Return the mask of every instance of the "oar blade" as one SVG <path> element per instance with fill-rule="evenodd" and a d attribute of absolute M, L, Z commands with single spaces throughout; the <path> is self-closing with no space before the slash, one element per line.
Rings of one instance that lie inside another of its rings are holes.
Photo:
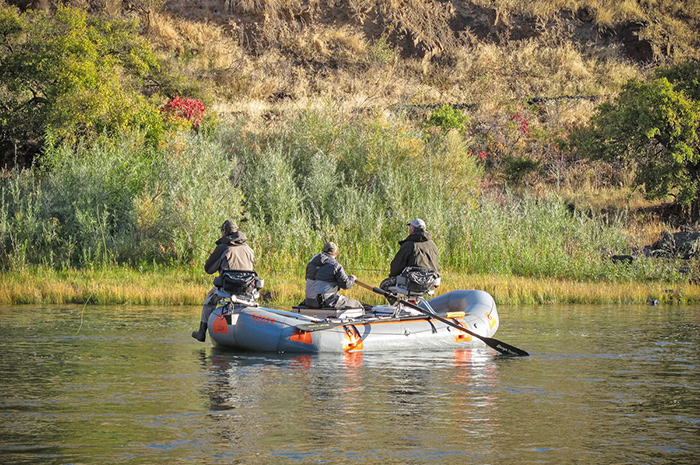
<path fill-rule="evenodd" d="M 523 350 L 516 347 L 493 338 L 481 337 L 481 341 L 482 340 L 490 347 L 497 351 L 503 355 L 510 356 L 529 356 L 529 353 Z"/>

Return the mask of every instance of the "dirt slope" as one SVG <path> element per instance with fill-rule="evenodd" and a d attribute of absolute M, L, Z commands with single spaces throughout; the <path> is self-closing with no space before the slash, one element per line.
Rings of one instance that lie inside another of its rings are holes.
<path fill-rule="evenodd" d="M 629 19 L 608 25 L 596 23 L 596 9 L 585 7 L 574 10 L 563 10 L 545 19 L 518 13 L 503 14 L 495 8 L 482 6 L 478 3 L 462 0 L 443 1 L 431 0 L 390 1 L 384 0 L 347 1 L 321 0 L 289 1 L 203 1 L 171 0 L 164 5 L 164 10 L 178 17 L 199 21 L 206 21 L 221 25 L 252 53 L 260 53 L 260 49 L 276 45 L 275 38 L 287 31 L 297 31 L 322 28 L 349 28 L 362 32 L 369 40 L 377 40 L 391 30 L 391 43 L 400 48 L 402 58 L 430 58 L 454 54 L 456 50 L 480 42 L 504 45 L 509 42 L 537 38 L 548 40 L 558 36 L 586 46 L 592 51 L 600 47 L 621 46 L 628 57 L 636 61 L 646 63 L 667 58 L 673 51 L 673 44 L 650 41 L 644 31 L 650 23 L 646 18 Z"/>

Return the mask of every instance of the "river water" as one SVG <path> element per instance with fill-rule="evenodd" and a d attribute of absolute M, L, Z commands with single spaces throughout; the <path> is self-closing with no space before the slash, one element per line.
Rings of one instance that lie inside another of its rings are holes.
<path fill-rule="evenodd" d="M 465 464 L 700 464 L 700 307 L 628 307 L 590 306 L 500 307 L 501 326 L 496 338 L 532 353 L 530 357 L 506 358 L 485 346 L 462 350 L 313 356 L 218 351 L 189 337 L 198 319 L 198 308 L 163 308 L 74 306 L 0 307 L 0 464 L 305 464 L 310 463 Z"/>

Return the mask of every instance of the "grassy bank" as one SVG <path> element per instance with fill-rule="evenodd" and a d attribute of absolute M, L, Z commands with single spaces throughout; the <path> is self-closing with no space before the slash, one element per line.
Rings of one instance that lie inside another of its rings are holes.
<path fill-rule="evenodd" d="M 397 241 L 406 237 L 406 220 L 423 217 L 441 253 L 441 264 L 459 274 L 546 277 L 560 280 L 633 282 L 656 281 L 683 282 L 675 269 L 642 259 L 633 267 L 616 267 L 609 259 L 611 254 L 634 253 L 646 245 L 629 225 L 638 225 L 631 211 L 623 206 L 613 215 L 573 209 L 553 191 L 538 193 L 492 185 L 484 175 L 486 161 L 473 154 L 458 132 L 410 123 L 400 117 L 352 121 L 321 112 L 310 112 L 260 134 L 249 133 L 234 124 L 221 124 L 215 133 L 184 135 L 156 152 L 143 145 L 139 132 L 104 138 L 94 144 L 57 147 L 45 153 L 41 167 L 10 171 L 0 182 L 0 268 L 11 272 L 35 266 L 57 269 L 111 269 L 116 263 L 138 269 L 143 263 L 164 268 L 199 267 L 207 257 L 222 221 L 227 218 L 239 221 L 259 259 L 258 264 L 274 270 L 303 267 L 328 239 L 340 245 L 342 261 L 349 269 L 385 269 L 396 251 Z"/>
<path fill-rule="evenodd" d="M 406 220 L 423 217 L 440 251 L 445 278 L 441 292 L 457 289 L 483 289 L 494 295 L 499 303 L 644 303 L 649 297 L 663 301 L 665 289 L 678 290 L 686 301 L 696 302 L 695 288 L 685 285 L 691 277 L 680 270 L 697 273 L 697 264 L 670 260 L 638 258 L 633 265 L 618 266 L 609 258 L 615 254 L 636 254 L 652 241 L 644 228 L 666 229 L 663 223 L 639 218 L 630 204 L 599 211 L 594 207 L 574 208 L 553 190 L 540 192 L 494 185 L 484 173 L 491 167 L 453 130 L 410 122 L 399 116 L 353 121 L 322 112 L 309 112 L 262 133 L 247 132 L 233 122 L 220 125 L 216 131 L 198 134 L 181 134 L 167 146 L 154 151 L 143 145 L 140 132 L 104 138 L 93 144 L 55 147 L 44 154 L 41 166 L 8 172 L 0 181 L 0 303 L 83 303 L 153 305 L 198 305 L 212 280 L 201 271 L 224 218 L 237 219 L 256 253 L 258 273 L 266 279 L 272 305 L 289 305 L 302 300 L 304 265 L 328 239 L 340 244 L 340 259 L 348 271 L 378 284 L 406 231 Z M 378 297 L 355 289 L 351 294 L 369 302 L 378 302 Z"/>
<path fill-rule="evenodd" d="M 199 306 L 213 279 L 197 269 L 191 268 L 153 270 L 138 270 L 127 268 L 117 268 L 106 270 L 68 270 L 58 271 L 42 268 L 0 273 L 0 305 L 38 304 L 100 304 L 104 305 Z M 573 304 L 645 304 L 648 298 L 656 299 L 665 304 L 700 304 L 700 286 L 687 284 L 656 282 L 630 282 L 622 283 L 579 281 L 544 278 L 507 277 L 495 275 L 474 275 L 447 271 L 438 294 L 457 289 L 482 289 L 492 294 L 499 305 L 575 303 Z M 260 272 L 265 279 L 264 305 L 288 307 L 303 300 L 303 270 L 290 269 L 279 272 Z M 382 298 L 358 286 L 345 293 L 364 302 L 376 304 L 383 303 Z M 383 277 L 379 272 L 354 271 L 362 281 L 377 285 Z"/>

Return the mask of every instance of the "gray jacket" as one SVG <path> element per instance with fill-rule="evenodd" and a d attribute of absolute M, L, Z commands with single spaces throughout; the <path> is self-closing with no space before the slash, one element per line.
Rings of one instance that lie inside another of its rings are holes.
<path fill-rule="evenodd" d="M 305 305 L 314 308 L 325 307 L 324 302 L 328 302 L 332 301 L 334 297 L 338 295 L 339 289 L 349 289 L 354 285 L 355 279 L 349 277 L 344 270 L 342 265 L 335 260 L 332 256 L 326 253 L 320 253 L 313 257 L 307 265 L 306 272 Z"/>
<path fill-rule="evenodd" d="M 247 243 L 247 238 L 244 232 L 238 231 L 229 235 L 224 236 L 217 240 L 215 249 L 205 263 L 204 268 L 207 274 L 212 274 L 228 270 L 254 271 L 254 253 L 251 247 Z"/>

